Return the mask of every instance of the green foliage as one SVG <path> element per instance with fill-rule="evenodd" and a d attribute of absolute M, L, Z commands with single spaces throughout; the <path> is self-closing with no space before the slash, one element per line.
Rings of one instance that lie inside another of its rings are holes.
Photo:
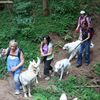
<path fill-rule="evenodd" d="M 70 29 L 71 28 L 73 28 L 76 22 L 75 23 L 76 17 L 75 17 L 76 15 L 76 11 L 74 14 L 74 12 L 78 5 L 78 3 L 73 0 L 69 1 L 71 0 L 65 1 L 58 1 L 60 2 L 54 1 L 55 0 L 49 2 L 50 4 L 51 13 L 50 16 L 46 17 L 41 16 L 42 8 L 42 4 L 41 6 L 42 2 L 39 0 L 38 1 L 36 0 L 33 1 L 29 0 L 31 1 L 25 0 L 26 1 L 19 0 L 17 1 L 15 0 L 16 3 L 14 5 L 14 12 L 16 17 L 14 19 L 15 23 L 16 21 L 17 27 L 17 33 L 22 34 L 22 35 L 24 38 L 25 39 L 32 39 L 32 41 L 36 41 L 39 42 L 41 41 L 41 37 L 45 36 L 44 35 L 49 33 L 50 32 L 58 33 L 58 34 L 62 36 L 63 35 L 65 35 L 66 31 Z M 66 39 L 69 40 L 70 40 L 70 38 Z M 68 3 L 68 5 L 65 4 Z M 55 7 L 56 5 L 57 7 L 57 8 Z M 41 2 L 41 4 L 39 3 Z M 38 14 L 37 12 L 38 10 Z M 33 16 L 34 14 L 34 18 Z M 61 13 L 58 13 L 59 12 Z M 73 13 L 70 13 L 71 12 Z"/>
<path fill-rule="evenodd" d="M 52 0 L 50 4 L 51 4 L 50 8 L 51 6 L 51 11 L 54 13 L 62 14 L 65 15 L 67 13 L 74 13 L 75 14 L 79 7 L 78 1 L 77 3 L 75 0 L 63 0 L 59 1 L 55 0 Z"/>
<path fill-rule="evenodd" d="M 29 61 L 32 61 L 34 59 L 38 60 L 36 58 L 38 55 L 40 58 L 39 53 L 39 47 L 36 45 L 38 44 L 28 40 L 27 41 L 23 39 L 21 39 L 23 37 L 18 37 L 21 38 L 16 40 L 16 42 L 17 40 L 19 44 L 19 48 L 21 48 L 22 49 L 24 53 L 25 61 L 24 66 L 27 67 L 28 67 L 29 63 Z"/>
<path fill-rule="evenodd" d="M 15 23 L 16 21 L 17 27 L 17 32 L 21 34 L 23 34 L 21 35 L 25 38 L 23 39 L 27 39 L 31 36 L 30 35 L 31 28 L 30 28 L 32 24 L 33 20 L 33 15 L 32 17 L 33 12 L 32 9 L 33 11 L 32 6 L 32 2 L 30 1 L 20 1 L 14 4 L 14 12 L 16 17 L 14 19 Z"/>
<path fill-rule="evenodd" d="M 1 15 L 0 18 L 1 19 L 0 22 L 0 47 L 2 47 L 3 48 L 7 46 L 8 41 L 14 38 L 15 38 L 16 32 L 16 27 L 15 29 L 16 25 L 12 19 L 13 19 L 13 16 L 10 16 L 10 15 L 9 11 L 5 10 L 3 11 L 1 11 L 0 14 Z"/>
<path fill-rule="evenodd" d="M 5 76 L 7 73 L 7 69 L 5 61 L 6 58 L 4 57 L 0 57 L 0 79 L 5 77 Z"/>
<path fill-rule="evenodd" d="M 36 100 L 47 100 L 47 98 L 43 95 L 39 93 L 36 93 L 33 95 L 33 99 Z"/>
<path fill-rule="evenodd" d="M 33 96 L 34 98 L 37 93 L 37 96 L 35 97 L 41 97 L 41 100 L 44 96 L 47 100 L 59 100 L 60 97 L 63 92 L 65 92 L 67 94 L 68 98 L 72 98 L 76 97 L 80 100 L 99 100 L 100 95 L 95 90 L 90 88 L 86 88 L 84 82 L 83 83 L 79 81 L 83 81 L 83 79 L 86 83 L 86 79 L 83 77 L 79 80 L 74 76 L 70 76 L 66 79 L 68 80 L 65 80 L 59 81 L 58 78 L 53 78 L 53 81 L 52 79 L 50 83 L 49 81 L 49 86 L 45 88 L 39 88 L 41 87 L 35 88 L 33 88 L 32 94 L 33 92 Z M 79 86 L 81 87 L 77 88 L 77 86 Z M 83 89 L 81 86 L 84 86 Z M 54 87 L 56 88 L 53 88 Z"/>
<path fill-rule="evenodd" d="M 99 77 L 100 75 L 100 63 L 99 62 L 95 64 L 94 63 L 93 69 L 94 67 L 94 71 Z"/>
<path fill-rule="evenodd" d="M 21 18 L 23 17 L 19 16 L 15 18 L 17 24 L 19 28 L 21 28 L 30 27 L 32 24 L 33 18 L 31 17 L 27 17 Z"/>
<path fill-rule="evenodd" d="M 69 80 L 63 81 L 59 82 L 61 81 L 55 82 L 55 84 L 58 88 L 58 89 L 66 92 L 67 93 L 71 93 L 74 89 L 75 91 L 75 87 L 73 86 L 77 85 L 78 81 L 77 83 L 77 78 L 73 76 L 69 76 L 68 79 Z"/>
<path fill-rule="evenodd" d="M 86 77 L 87 76 L 83 76 L 78 79 L 78 84 L 82 86 L 84 86 L 88 85 L 88 81 Z"/>
<path fill-rule="evenodd" d="M 71 41 L 72 41 L 73 38 L 72 37 L 70 34 L 66 34 L 64 38 L 64 40 Z"/>
<path fill-rule="evenodd" d="M 80 4 L 80 8 L 84 10 L 90 15 L 96 14 L 94 13 L 100 14 L 100 0 L 78 0 L 79 4 Z"/>
<path fill-rule="evenodd" d="M 48 100 L 59 100 L 59 98 L 57 97 L 54 96 L 56 95 L 51 95 L 49 99 L 48 97 Z"/>
<path fill-rule="evenodd" d="M 26 10 L 30 10 L 32 6 L 31 2 L 20 2 L 16 4 L 15 3 L 16 10 L 19 11 Z"/>
<path fill-rule="evenodd" d="M 27 16 L 32 15 L 32 3 L 30 2 L 20 2 L 14 5 L 14 11 L 18 16 L 20 14 L 24 16 L 26 15 Z"/>
<path fill-rule="evenodd" d="M 98 93 L 95 93 L 97 92 L 92 89 L 83 89 L 81 92 L 81 94 L 80 99 L 83 100 L 99 100 L 100 96 Z"/>

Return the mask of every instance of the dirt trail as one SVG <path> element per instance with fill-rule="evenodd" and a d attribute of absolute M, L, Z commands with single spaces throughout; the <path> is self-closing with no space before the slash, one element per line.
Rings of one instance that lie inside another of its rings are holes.
<path fill-rule="evenodd" d="M 12 88 L 11 83 L 10 83 L 6 80 L 0 80 L 0 100 L 25 100 L 22 98 L 22 94 L 21 96 L 18 96 L 14 95 L 14 90 Z M 10 79 L 9 78 L 9 80 L 10 80 Z"/>
<path fill-rule="evenodd" d="M 83 74 L 87 75 L 88 77 L 91 76 L 92 76 L 93 72 L 92 74 L 91 68 L 91 64 L 92 66 L 95 62 L 100 61 L 100 43 L 99 45 L 100 41 L 100 20 L 97 20 L 93 23 L 95 23 L 95 28 L 94 26 L 95 30 L 95 34 L 93 40 L 93 44 L 94 42 L 95 46 L 91 55 L 91 63 L 88 67 L 83 64 L 81 68 L 77 68 L 75 67 L 76 61 L 77 60 L 73 60 L 72 63 L 72 68 L 70 70 L 70 74 L 72 74 L 78 76 L 79 76 Z M 14 95 L 14 91 L 15 90 L 11 89 L 11 87 L 8 81 L 6 80 L 0 80 L 0 100 L 25 100 L 25 97 L 24 99 L 22 94 L 21 94 L 18 96 Z M 57 35 L 51 34 L 50 34 L 52 39 L 54 40 L 54 43 L 58 45 L 55 50 L 55 58 L 53 62 L 52 63 L 53 66 L 55 62 L 66 57 L 66 52 L 62 50 L 63 49 L 59 46 L 63 45 L 63 39 Z M 44 80 L 40 79 L 40 84 L 44 86 L 48 84 L 44 79 L 42 79 Z M 99 19 L 100 16 L 96 16 L 96 19 Z M 31 100 L 30 98 L 29 100 Z M 41 73 L 42 75 L 42 72 Z"/>

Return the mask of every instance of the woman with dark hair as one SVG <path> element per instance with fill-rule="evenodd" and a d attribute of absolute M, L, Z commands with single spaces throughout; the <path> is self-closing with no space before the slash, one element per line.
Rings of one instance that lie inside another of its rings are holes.
<path fill-rule="evenodd" d="M 50 78 L 49 72 L 50 70 L 53 71 L 53 69 L 50 64 L 51 64 L 51 60 L 52 61 L 54 57 L 53 52 L 53 45 L 49 36 L 45 36 L 43 39 L 43 41 L 41 43 L 40 50 L 42 58 L 43 58 L 41 62 L 44 62 L 44 75 L 46 76 L 45 79 L 45 80 L 49 80 Z"/>

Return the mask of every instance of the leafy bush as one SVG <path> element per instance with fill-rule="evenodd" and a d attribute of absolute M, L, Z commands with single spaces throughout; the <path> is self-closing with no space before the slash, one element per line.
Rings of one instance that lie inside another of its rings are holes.
<path fill-rule="evenodd" d="M 33 92 L 33 97 L 35 97 L 35 94 L 40 94 L 37 96 L 41 98 L 39 99 L 41 100 L 44 95 L 46 99 L 51 100 L 59 100 L 60 97 L 63 92 L 65 92 L 68 97 L 68 98 L 72 98 L 76 97 L 80 100 L 99 100 L 100 94 L 99 96 L 99 92 L 98 94 L 94 89 L 88 88 L 84 86 L 85 84 L 83 83 L 82 85 L 82 82 L 78 82 L 80 81 L 74 76 L 70 76 L 66 78 L 68 79 L 66 80 L 59 81 L 58 78 L 52 78 L 54 79 L 50 81 L 48 87 L 44 88 L 42 88 L 36 87 L 38 88 L 33 88 L 32 94 Z M 85 78 L 81 78 L 84 80 L 85 80 Z M 52 88 L 52 86 L 54 87 L 56 88 Z M 85 87 L 80 87 L 82 86 L 83 86 Z M 77 87 L 78 85 L 79 87 Z"/>
<path fill-rule="evenodd" d="M 66 40 L 71 42 L 72 40 L 72 36 L 70 34 L 66 34 L 64 38 Z"/>
<path fill-rule="evenodd" d="M 51 12 L 65 15 L 67 13 L 74 13 L 75 14 L 79 7 L 78 1 L 77 3 L 75 0 L 66 0 L 58 1 L 60 0 L 56 1 L 58 0 L 53 0 L 51 3 L 51 7 L 50 5 L 51 9 Z"/>
<path fill-rule="evenodd" d="M 21 16 L 17 16 L 15 19 L 16 22 L 19 28 L 20 28 L 30 27 L 32 25 L 33 19 L 32 17 L 26 17 L 22 18 Z"/>
<path fill-rule="evenodd" d="M 36 93 L 33 95 L 33 99 L 36 100 L 47 100 L 47 98 L 43 95 L 39 93 Z"/>
<path fill-rule="evenodd" d="M 81 94 L 80 99 L 81 100 L 99 100 L 100 96 L 98 93 L 95 93 L 97 92 L 92 89 L 84 89 L 80 92 L 83 92 L 79 94 Z"/>
<path fill-rule="evenodd" d="M 20 14 L 24 16 L 26 15 L 27 16 L 32 15 L 32 3 L 30 2 L 19 2 L 18 4 L 17 2 L 14 6 L 15 10 L 14 8 L 14 12 L 18 15 Z"/>
<path fill-rule="evenodd" d="M 95 64 L 94 63 L 93 69 L 94 67 L 94 71 L 99 77 L 100 75 L 100 63 L 99 62 Z"/>

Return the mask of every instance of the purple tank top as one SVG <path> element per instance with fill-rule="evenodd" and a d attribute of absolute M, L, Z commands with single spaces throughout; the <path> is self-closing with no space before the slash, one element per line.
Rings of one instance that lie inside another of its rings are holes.
<path fill-rule="evenodd" d="M 43 53 L 46 54 L 48 53 L 48 46 L 49 45 L 45 44 L 44 45 L 42 48 Z"/>

